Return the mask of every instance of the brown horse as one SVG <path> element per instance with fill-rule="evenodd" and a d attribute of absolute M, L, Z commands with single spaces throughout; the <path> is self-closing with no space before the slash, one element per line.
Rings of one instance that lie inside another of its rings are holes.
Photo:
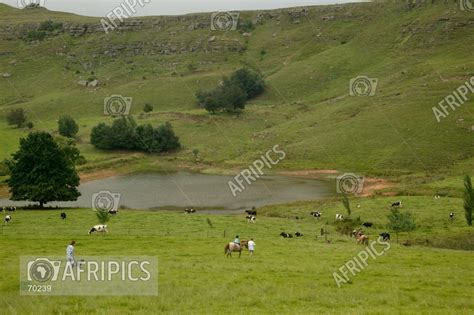
<path fill-rule="evenodd" d="M 225 253 L 226 257 L 232 257 L 232 252 L 239 252 L 239 257 L 240 259 L 242 250 L 244 247 L 248 249 L 248 241 L 246 240 L 241 240 L 240 247 L 239 245 L 234 243 L 235 242 L 231 242 L 225 245 Z"/>
<path fill-rule="evenodd" d="M 356 238 L 357 242 L 357 244 L 368 245 L 369 239 L 369 237 L 364 234 L 363 231 L 359 229 L 360 230 L 354 230 L 352 234 Z"/>

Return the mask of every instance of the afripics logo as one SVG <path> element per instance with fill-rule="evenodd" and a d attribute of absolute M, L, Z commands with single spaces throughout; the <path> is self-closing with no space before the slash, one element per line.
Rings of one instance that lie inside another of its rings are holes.
<path fill-rule="evenodd" d="M 104 100 L 104 115 L 116 116 L 125 115 L 129 115 L 130 113 L 131 108 L 133 99 L 132 97 L 125 97 L 121 95 L 111 95 L 110 97 L 106 97 Z"/>
<path fill-rule="evenodd" d="M 378 79 L 376 78 L 370 78 L 366 76 L 358 76 L 358 77 L 351 79 L 350 82 L 349 87 L 350 91 L 350 96 L 360 96 L 358 97 L 374 96 L 376 92 L 378 84 Z"/>
<path fill-rule="evenodd" d="M 472 0 L 460 0 L 460 9 L 463 11 L 469 11 L 474 12 L 474 4 Z"/>
<path fill-rule="evenodd" d="M 92 206 L 93 210 L 98 210 L 110 212 L 118 212 L 121 197 L 121 193 L 113 193 L 109 191 L 102 191 L 92 195 Z"/>
<path fill-rule="evenodd" d="M 28 273 L 28 281 L 35 281 L 40 282 L 55 281 L 57 280 L 61 264 L 61 261 L 56 261 L 50 260 L 46 258 L 38 258 L 33 261 L 29 261 L 27 265 Z"/>
<path fill-rule="evenodd" d="M 17 6 L 19 9 L 30 8 L 44 7 L 45 5 L 45 0 L 17 0 Z"/>
<path fill-rule="evenodd" d="M 216 31 L 232 31 L 236 30 L 238 26 L 238 22 L 240 14 L 237 12 L 233 12 L 222 11 L 218 12 L 212 13 L 211 18 L 211 30 Z"/>
<path fill-rule="evenodd" d="M 21 256 L 20 261 L 20 295 L 139 295 L 157 295 L 158 291 L 158 263 L 156 257 L 119 257 L 101 256 L 83 257 L 72 263 L 58 257 L 31 257 Z"/>
<path fill-rule="evenodd" d="M 337 177 L 336 181 L 336 185 L 337 193 L 342 194 L 359 194 L 363 192 L 365 177 L 351 173 L 346 173 L 342 175 Z"/>

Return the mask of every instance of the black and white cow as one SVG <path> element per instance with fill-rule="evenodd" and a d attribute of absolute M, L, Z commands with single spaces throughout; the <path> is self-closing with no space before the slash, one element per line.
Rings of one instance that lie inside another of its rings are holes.
<path fill-rule="evenodd" d="M 256 211 L 255 207 L 251 207 L 253 208 L 250 210 L 245 210 L 245 212 L 249 215 L 255 216 L 257 215 L 257 211 Z"/>
<path fill-rule="evenodd" d="M 101 233 L 105 233 L 109 232 L 107 230 L 107 225 L 99 224 L 100 225 L 96 225 L 91 228 L 88 234 L 89 234 L 96 232 Z"/>
<path fill-rule="evenodd" d="M 280 235 L 281 236 L 284 238 L 293 238 L 293 235 L 289 233 L 283 232 L 281 232 Z"/>
<path fill-rule="evenodd" d="M 16 211 L 16 207 L 14 206 L 9 207 L 9 210 L 7 211 L 11 212 L 15 212 Z"/>
<path fill-rule="evenodd" d="M 436 200 L 441 198 L 441 196 L 439 195 L 435 195 L 434 198 Z"/>
<path fill-rule="evenodd" d="M 363 222 L 365 223 L 361 224 L 367 228 L 371 228 L 373 225 L 373 223 L 371 222 Z"/>
<path fill-rule="evenodd" d="M 252 215 L 247 215 L 246 218 L 248 223 L 252 223 L 255 224 L 256 222 L 256 217 Z"/>
<path fill-rule="evenodd" d="M 393 203 L 392 203 L 391 207 L 394 208 L 394 207 L 399 208 L 403 207 L 402 206 L 402 201 L 398 201 Z"/>
<path fill-rule="evenodd" d="M 455 213 L 453 212 L 452 211 L 449 215 L 451 221 L 453 221 L 455 217 Z"/>
<path fill-rule="evenodd" d="M 322 213 L 318 211 L 314 212 L 311 212 L 310 215 L 317 219 L 320 219 L 322 215 Z"/>
<path fill-rule="evenodd" d="M 337 222 L 338 221 L 343 221 L 344 220 L 344 216 L 341 214 L 336 214 L 335 218 Z"/>
<path fill-rule="evenodd" d="M 192 208 L 188 208 L 186 209 L 185 210 L 186 215 L 187 214 L 196 213 L 196 210 Z"/>
<path fill-rule="evenodd" d="M 64 220 L 65 220 L 67 216 L 66 213 L 62 212 L 60 215 L 61 219 Z"/>
<path fill-rule="evenodd" d="M 380 233 L 379 236 L 384 240 L 382 241 L 386 241 L 390 240 L 390 234 L 386 232 L 382 232 L 384 233 Z"/>
<path fill-rule="evenodd" d="M 304 235 L 302 233 L 298 232 L 296 232 L 295 235 L 297 237 L 301 237 Z"/>
<path fill-rule="evenodd" d="M 109 214 L 114 215 L 118 214 L 118 210 L 114 209 L 112 209 L 108 211 Z"/>
<path fill-rule="evenodd" d="M 12 218 L 11 215 L 6 215 L 4 219 L 4 223 L 7 224 L 11 221 Z"/>

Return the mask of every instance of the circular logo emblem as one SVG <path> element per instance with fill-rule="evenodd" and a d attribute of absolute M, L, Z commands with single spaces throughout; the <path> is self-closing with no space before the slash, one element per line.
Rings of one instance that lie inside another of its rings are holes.
<path fill-rule="evenodd" d="M 54 273 L 54 269 L 52 264 L 47 260 L 36 260 L 30 267 L 29 273 L 33 279 L 39 282 L 44 282 L 48 281 L 52 279 Z"/>
<path fill-rule="evenodd" d="M 126 113 L 127 109 L 127 103 L 125 99 L 123 97 L 119 96 L 112 96 L 107 100 L 106 105 L 106 110 L 109 115 L 123 115 Z"/>
<path fill-rule="evenodd" d="M 99 193 L 94 200 L 94 208 L 100 210 L 106 211 L 110 211 L 114 209 L 114 199 L 112 195 L 108 193 Z"/>
<path fill-rule="evenodd" d="M 371 96 L 373 87 L 371 81 L 367 78 L 366 78 L 361 77 L 356 79 L 353 83 L 351 87 L 353 95 L 362 96 Z"/>
<path fill-rule="evenodd" d="M 341 193 L 348 194 L 355 194 L 359 191 L 360 185 L 359 179 L 355 176 L 350 174 L 347 174 L 340 178 L 338 182 L 338 189 Z"/>
<path fill-rule="evenodd" d="M 231 14 L 227 12 L 218 12 L 213 18 L 212 22 L 215 30 L 226 31 L 232 30 L 232 29 L 234 25 L 234 20 Z"/>
<path fill-rule="evenodd" d="M 24 8 L 28 8 L 43 7 L 44 5 L 45 0 L 17 0 L 17 2 L 18 8 L 22 9 Z"/>

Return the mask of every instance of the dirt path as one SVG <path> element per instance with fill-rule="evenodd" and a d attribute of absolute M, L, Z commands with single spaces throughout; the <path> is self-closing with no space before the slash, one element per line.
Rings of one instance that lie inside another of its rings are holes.
<path fill-rule="evenodd" d="M 362 197 L 367 197 L 375 195 L 377 191 L 383 190 L 396 187 L 396 183 L 390 182 L 389 180 L 381 178 L 374 178 L 366 177 L 364 181 L 364 185 L 362 194 L 358 195 Z M 330 175 L 331 178 L 337 177 L 338 175 L 343 173 L 336 170 L 323 169 L 321 170 L 307 170 L 285 171 L 277 173 L 282 175 L 306 178 L 326 178 Z M 395 195 L 395 192 L 385 191 L 382 195 L 386 196 L 390 196 Z"/>
<path fill-rule="evenodd" d="M 85 173 L 81 173 L 79 174 L 81 182 L 82 183 L 112 177 L 120 175 L 120 173 L 114 170 L 108 169 L 104 169 L 106 170 L 101 170 L 90 172 Z"/>

